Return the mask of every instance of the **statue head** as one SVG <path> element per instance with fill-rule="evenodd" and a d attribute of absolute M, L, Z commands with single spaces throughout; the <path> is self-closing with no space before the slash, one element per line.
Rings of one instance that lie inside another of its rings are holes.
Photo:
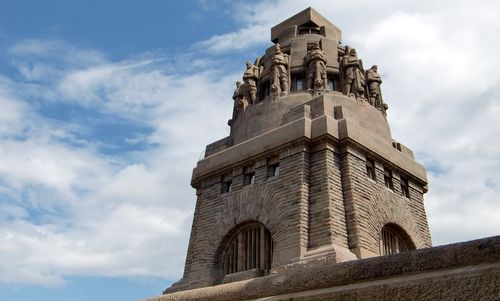
<path fill-rule="evenodd" d="M 239 81 L 235 81 L 237 82 L 235 83 L 237 88 L 238 88 L 243 84 Z"/>
<path fill-rule="evenodd" d="M 378 66 L 377 65 L 373 65 L 370 69 L 376 72 L 378 70 Z"/>
<path fill-rule="evenodd" d="M 353 47 L 349 52 L 350 55 L 353 56 L 357 56 L 357 53 L 355 49 Z"/>
<path fill-rule="evenodd" d="M 253 64 L 251 62 L 247 61 L 246 64 L 246 68 L 249 69 Z"/>
<path fill-rule="evenodd" d="M 313 45 L 312 49 L 318 49 L 319 50 L 320 49 L 320 45 L 319 42 L 314 42 Z"/>
<path fill-rule="evenodd" d="M 280 44 L 276 43 L 274 47 L 275 49 L 275 54 L 279 54 L 281 53 L 281 49 Z"/>

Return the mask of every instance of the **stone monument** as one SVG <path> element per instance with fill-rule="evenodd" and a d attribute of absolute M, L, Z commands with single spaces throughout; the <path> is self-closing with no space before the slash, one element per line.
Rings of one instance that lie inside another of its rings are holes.
<path fill-rule="evenodd" d="M 240 300 L 281 295 L 271 300 L 287 300 L 312 295 L 306 292 L 324 287 L 326 279 L 336 285 L 348 284 L 347 279 L 365 278 L 359 273 L 365 269 L 366 279 L 376 279 L 386 271 L 381 267 L 374 276 L 369 264 L 365 267 L 361 261 L 380 263 L 385 267 L 385 258 L 418 252 L 413 250 L 432 247 L 423 201 L 427 188 L 426 170 L 415 159 L 410 149 L 392 137 L 386 114 L 387 105 L 382 101 L 381 78 L 375 66 L 365 71 L 355 49 L 341 44 L 341 31 L 313 9 L 309 8 L 271 28 L 271 40 L 274 44 L 252 63 L 248 61 L 242 78 L 243 83 L 238 82 L 234 95 L 234 111 L 229 123 L 231 128 L 230 135 L 207 146 L 204 156 L 193 171 L 191 184 L 196 190 L 197 199 L 183 278 L 165 290 L 165 295 L 156 300 Z M 396 269 L 406 264 L 398 261 L 387 266 Z M 307 291 L 299 296 L 285 295 L 296 291 Z M 331 293 L 324 298 L 316 300 L 334 300 Z M 419 269 L 406 266 L 407 271 Z"/>

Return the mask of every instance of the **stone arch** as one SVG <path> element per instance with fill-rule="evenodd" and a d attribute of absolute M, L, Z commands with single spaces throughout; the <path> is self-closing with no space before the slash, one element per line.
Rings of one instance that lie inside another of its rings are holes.
<path fill-rule="evenodd" d="M 218 272 L 219 282 L 225 275 L 254 270 L 251 276 L 262 275 L 269 273 L 272 264 L 273 250 L 273 241 L 271 233 L 264 224 L 254 220 L 248 220 L 237 225 L 225 235 L 217 249 L 214 259 L 214 266 Z"/>
<path fill-rule="evenodd" d="M 369 229 L 371 244 L 378 247 L 372 251 L 376 252 L 380 252 L 380 233 L 385 225 L 392 225 L 410 241 L 415 248 L 422 248 L 426 246 L 425 240 L 421 237 L 417 221 L 415 219 L 415 214 L 411 211 L 411 207 L 409 203 L 411 200 L 400 196 L 384 188 L 377 188 L 373 195 L 370 197 L 369 204 L 370 212 L 368 225 Z"/>
<path fill-rule="evenodd" d="M 285 199 L 273 191 L 287 189 L 281 182 L 275 184 L 284 186 L 279 189 L 268 189 L 263 185 L 258 186 L 232 194 L 225 196 L 221 204 L 221 210 L 216 213 L 215 222 L 218 225 L 214 232 L 214 239 L 212 239 L 212 246 L 215 250 L 221 245 L 222 241 L 230 231 L 238 225 L 252 221 L 262 223 L 270 232 L 273 239 L 273 245 L 275 250 L 279 249 L 286 237 L 286 233 L 289 233 L 289 225 L 288 221 L 285 217 L 288 212 L 288 206 L 280 206 Z"/>
<path fill-rule="evenodd" d="M 379 247 L 381 255 L 387 255 L 417 249 L 409 234 L 400 226 L 394 223 L 388 223 L 381 228 L 380 235 L 380 242 Z"/>
<path fill-rule="evenodd" d="M 228 244 L 229 237 L 238 231 L 239 227 L 247 224 L 256 223 L 262 224 L 269 232 L 272 238 L 273 254 L 279 251 L 282 246 L 285 246 L 286 234 L 290 232 L 289 222 L 286 217 L 290 206 L 282 206 L 282 202 L 287 201 L 282 195 L 274 192 L 286 190 L 289 188 L 280 182 L 275 182 L 271 188 L 265 187 L 269 185 L 256 185 L 248 189 L 243 189 L 233 193 L 229 193 L 221 196 L 219 200 L 220 204 L 220 209 L 214 215 L 213 220 L 214 226 L 207 239 L 206 251 L 213 260 L 210 262 L 212 279 L 216 279 L 213 284 L 221 283 L 224 278 L 221 268 L 222 257 L 224 252 L 224 246 Z M 280 264 L 275 257 L 271 265 Z M 278 190 L 276 186 L 280 186 Z"/>

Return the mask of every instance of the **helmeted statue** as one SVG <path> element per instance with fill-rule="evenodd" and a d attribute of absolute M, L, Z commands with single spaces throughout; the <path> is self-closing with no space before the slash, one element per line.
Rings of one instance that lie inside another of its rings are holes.
<path fill-rule="evenodd" d="M 364 74 L 361 69 L 360 62 L 357 57 L 356 49 L 350 49 L 348 53 L 344 56 L 342 60 L 343 80 L 344 85 L 343 88 L 343 92 L 345 95 L 352 96 L 363 99 L 365 98 L 365 90 L 366 82 Z"/>
<path fill-rule="evenodd" d="M 276 94 L 278 94 L 281 92 L 287 93 L 289 85 L 288 68 L 288 56 L 282 52 L 279 44 L 275 44 L 275 51 L 274 56 L 272 61 L 271 74 L 271 91 Z"/>
<path fill-rule="evenodd" d="M 246 64 L 246 69 L 243 75 L 243 81 L 244 81 L 242 89 L 242 96 L 249 104 L 253 104 L 256 100 L 257 90 L 257 82 L 259 78 L 260 74 L 260 68 L 257 66 L 247 61 Z"/>
<path fill-rule="evenodd" d="M 382 103 L 381 92 L 380 85 L 382 82 L 381 78 L 377 71 L 378 68 L 377 65 L 373 65 L 371 68 L 366 71 L 366 78 L 368 86 L 369 100 L 370 104 L 376 107 L 376 108 L 380 108 Z"/>
<path fill-rule="evenodd" d="M 326 61 L 325 54 L 320 47 L 319 42 L 315 42 L 312 48 L 308 53 L 306 57 L 307 69 L 307 90 L 327 90 L 327 82 Z"/>

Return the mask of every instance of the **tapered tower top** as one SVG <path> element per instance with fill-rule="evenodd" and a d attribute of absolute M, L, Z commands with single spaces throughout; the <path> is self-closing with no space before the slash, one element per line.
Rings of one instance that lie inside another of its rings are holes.
<path fill-rule="evenodd" d="M 275 26 L 271 30 L 271 41 L 274 43 L 285 43 L 290 39 L 304 33 L 317 34 L 339 41 L 341 41 L 341 30 L 317 12 L 313 8 L 309 7 Z"/>

